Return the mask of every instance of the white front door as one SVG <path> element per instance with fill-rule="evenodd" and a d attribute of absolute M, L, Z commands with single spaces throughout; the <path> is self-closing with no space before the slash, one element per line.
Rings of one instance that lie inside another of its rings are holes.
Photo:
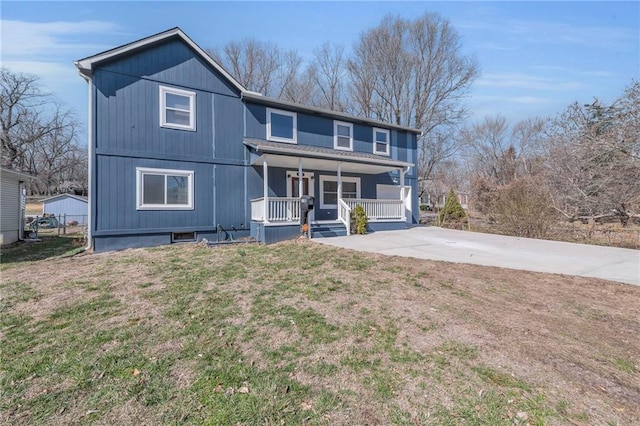
<path fill-rule="evenodd" d="M 287 171 L 287 197 L 292 198 L 298 198 L 304 195 L 314 196 L 314 188 L 313 173 L 309 172 L 304 172 L 302 178 L 302 194 L 299 192 L 300 178 L 298 175 L 298 171 Z M 314 216 L 314 211 L 309 212 L 309 220 L 312 220 Z M 317 208 L 318 202 L 317 199 L 314 209 Z"/>

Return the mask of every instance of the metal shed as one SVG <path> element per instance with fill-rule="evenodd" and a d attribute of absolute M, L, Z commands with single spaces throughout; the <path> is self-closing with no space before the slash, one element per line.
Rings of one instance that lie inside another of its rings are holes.
<path fill-rule="evenodd" d="M 69 194 L 61 194 L 42 200 L 43 206 L 43 214 L 53 214 L 57 218 L 61 215 L 60 221 L 65 220 L 64 216 L 66 215 L 66 222 L 76 221 L 81 225 L 87 224 L 88 218 L 88 202 L 87 198 Z"/>

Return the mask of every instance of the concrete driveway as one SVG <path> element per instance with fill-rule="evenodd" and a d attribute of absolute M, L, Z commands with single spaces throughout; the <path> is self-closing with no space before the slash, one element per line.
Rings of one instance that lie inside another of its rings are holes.
<path fill-rule="evenodd" d="M 598 278 L 632 284 L 640 286 L 640 251 L 636 250 L 503 236 L 430 227 L 419 226 L 405 230 L 377 232 L 365 235 L 354 235 L 347 237 L 320 238 L 313 240 L 328 245 L 383 254 L 452 262 L 492 266 L 514 269 Z"/>

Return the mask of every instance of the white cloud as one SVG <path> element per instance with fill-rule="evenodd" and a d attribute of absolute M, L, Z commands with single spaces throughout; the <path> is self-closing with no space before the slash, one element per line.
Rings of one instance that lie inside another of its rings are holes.
<path fill-rule="evenodd" d="M 599 48 L 619 50 L 631 45 L 638 46 L 638 36 L 637 29 L 612 26 L 577 25 L 573 23 L 557 21 L 529 21 L 513 19 L 501 19 L 493 17 L 491 19 L 460 21 L 456 22 L 457 27 L 472 31 L 477 31 L 485 33 L 506 34 L 509 38 L 510 43 L 518 45 L 522 43 L 539 45 L 544 44 L 578 45 L 593 48 Z"/>
<path fill-rule="evenodd" d="M 55 62 L 37 61 L 3 61 L 3 66 L 15 73 L 22 73 L 33 74 L 37 76 L 47 85 L 47 81 L 60 83 L 63 82 L 76 82 L 77 72 L 73 63 L 69 62 L 68 64 Z"/>
<path fill-rule="evenodd" d="M 532 90 L 539 90 L 562 91 L 579 89 L 583 87 L 582 83 L 575 81 L 567 81 L 554 78 L 531 75 L 520 73 L 514 73 L 504 72 L 484 75 L 476 82 L 476 86 L 498 88 L 508 88 Z"/>
<path fill-rule="evenodd" d="M 616 72 L 605 70 L 585 70 L 572 68 L 563 66 L 547 65 L 538 65 L 530 67 L 535 70 L 544 71 L 558 72 L 564 74 L 571 74 L 581 76 L 592 77 L 611 78 L 616 76 Z"/>
<path fill-rule="evenodd" d="M 582 71 L 579 73 L 585 76 L 595 77 L 608 78 L 612 78 L 618 75 L 614 72 L 602 70 L 599 71 L 595 70 L 593 71 Z"/>
<path fill-rule="evenodd" d="M 97 43 L 86 43 L 86 37 L 93 34 L 98 35 L 107 32 L 119 32 L 119 26 L 115 23 L 99 21 L 65 22 L 48 22 L 42 23 L 8 20 L 0 20 L 2 39 L 2 49 L 3 61 L 8 59 L 31 58 L 35 55 L 51 57 L 62 54 L 70 54 L 75 56 L 77 52 L 98 51 L 108 48 Z"/>
<path fill-rule="evenodd" d="M 476 48 L 481 49 L 488 50 L 509 51 L 513 51 L 518 49 L 518 47 L 511 45 L 504 45 L 492 43 L 480 43 L 475 45 Z"/>
<path fill-rule="evenodd" d="M 532 96 L 510 96 L 506 95 L 502 96 L 478 95 L 471 98 L 476 102 L 487 102 L 503 104 L 533 105 L 538 105 L 545 104 L 551 101 L 547 98 Z"/>
<path fill-rule="evenodd" d="M 15 20 L 2 20 L 0 23 L 2 60 L 0 65 L 16 73 L 26 73 L 35 75 L 38 79 L 38 85 L 45 91 L 55 95 L 68 105 L 82 111 L 84 106 L 83 97 L 86 97 L 86 85 L 78 75 L 73 61 L 81 58 L 114 47 L 102 44 L 105 33 L 118 33 L 123 30 L 115 23 L 92 20 L 73 22 L 58 21 L 54 22 L 30 22 Z"/>

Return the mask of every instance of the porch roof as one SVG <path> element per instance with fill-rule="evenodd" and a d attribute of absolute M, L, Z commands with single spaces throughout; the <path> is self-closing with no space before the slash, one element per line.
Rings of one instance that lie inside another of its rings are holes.
<path fill-rule="evenodd" d="M 303 168 L 327 171 L 336 171 L 337 163 L 340 162 L 342 171 L 347 172 L 371 174 L 385 173 L 390 171 L 411 168 L 415 164 L 378 155 L 360 152 L 344 151 L 312 146 L 273 142 L 260 139 L 244 138 L 244 144 L 255 151 L 258 156 L 251 165 L 262 165 L 266 157 L 269 166 L 298 168 L 298 159 L 303 158 Z"/>

